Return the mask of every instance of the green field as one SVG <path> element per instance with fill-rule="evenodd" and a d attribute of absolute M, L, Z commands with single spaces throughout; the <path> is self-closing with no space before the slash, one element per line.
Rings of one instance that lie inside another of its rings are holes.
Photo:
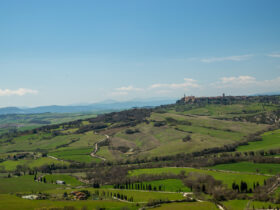
<path fill-rule="evenodd" d="M 177 111 L 177 105 L 172 106 L 164 112 L 160 113 L 152 112 L 145 123 L 139 123 L 132 128 L 139 132 L 128 134 L 126 126 L 120 127 L 117 124 L 122 122 L 105 123 L 109 127 L 104 130 L 102 135 L 86 127 L 94 124 L 90 120 L 86 119 L 81 120 L 77 125 L 73 126 L 62 125 L 49 131 L 41 131 L 37 133 L 20 135 L 11 138 L 7 137 L 0 139 L 0 154 L 16 152 L 23 152 L 46 151 L 49 155 L 63 160 L 89 163 L 92 162 L 100 162 L 100 159 L 90 157 L 94 144 L 104 139 L 106 134 L 110 134 L 110 141 L 109 145 L 101 146 L 97 154 L 98 155 L 105 158 L 109 161 L 119 161 L 138 158 L 140 159 L 158 156 L 175 155 L 179 153 L 190 153 L 200 151 L 204 149 L 220 147 L 240 141 L 246 140 L 250 135 L 268 129 L 268 125 L 237 121 L 223 120 L 216 116 L 239 116 L 239 111 L 241 114 L 245 111 L 261 111 L 264 105 L 256 104 L 238 104 L 233 105 L 205 105 L 204 108 L 194 106 L 191 110 L 181 111 Z M 197 110 L 201 109 L 208 110 L 209 114 L 198 115 L 193 113 Z M 156 121 L 161 121 L 165 122 L 165 126 L 155 126 Z M 82 127 L 86 128 L 85 132 L 78 132 Z M 275 106 L 268 106 L 265 108 L 273 110 Z M 183 141 L 188 135 L 191 140 Z M 180 107 L 189 109 L 188 105 Z M 119 128 L 114 130 L 115 126 Z M 14 165 L 9 168 L 14 168 Z"/>
<path fill-rule="evenodd" d="M 177 203 L 167 204 L 163 204 L 159 207 L 155 208 L 152 209 L 156 210 L 190 210 L 218 210 L 218 209 L 215 205 L 215 204 L 208 202 L 192 202 L 188 203 Z"/>
<path fill-rule="evenodd" d="M 68 175 L 58 174 L 51 174 L 53 175 L 49 175 L 43 176 L 46 178 L 46 182 L 49 183 L 54 183 L 57 181 L 55 180 L 60 180 L 65 182 L 67 186 L 68 185 L 69 185 L 73 187 L 85 185 L 83 183 L 79 181 L 74 177 Z"/>
<path fill-rule="evenodd" d="M 263 118 L 259 114 L 269 114 L 270 118 L 274 113 L 269 112 L 279 109 L 280 98 L 274 100 L 270 103 L 262 102 L 242 101 L 238 104 L 234 104 L 234 99 L 230 98 L 227 105 L 223 105 L 223 100 L 218 104 L 203 103 L 177 104 L 159 107 L 152 109 L 135 109 L 103 115 L 93 119 L 85 119 L 87 115 L 58 115 L 32 116 L 24 121 L 20 115 L 17 123 L 22 125 L 27 121 L 26 125 L 18 129 L 22 130 L 39 126 L 31 123 L 45 121 L 49 124 L 64 122 L 79 116 L 81 120 L 51 127 L 47 126 L 43 128 L 27 132 L 5 134 L 0 137 L 0 171 L 2 172 L 0 180 L 0 209 L 36 209 L 46 207 L 59 207 L 72 206 L 80 209 L 85 206 L 89 209 L 138 209 L 155 200 L 174 201 L 185 201 L 184 192 L 191 192 L 189 188 L 185 186 L 183 178 L 175 178 L 141 182 L 141 190 L 127 190 L 113 189 L 114 186 L 134 176 L 146 174 L 174 174 L 179 175 L 183 170 L 186 176 L 191 173 L 192 177 L 199 174 L 211 175 L 214 179 L 219 180 L 231 190 L 233 183 L 239 184 L 244 180 L 247 184 L 249 189 L 258 183 L 262 186 L 266 179 L 280 173 L 280 164 L 244 162 L 217 165 L 207 168 L 163 167 L 167 165 L 174 166 L 181 165 L 187 156 L 182 154 L 189 154 L 193 161 L 192 165 L 198 167 L 208 156 L 210 164 L 214 158 L 230 157 L 220 153 L 225 147 L 229 152 L 231 148 L 225 146 L 247 141 L 261 132 L 263 141 L 253 142 L 237 148 L 239 152 L 275 149 L 280 148 L 280 130 L 268 131 L 273 127 Z M 215 210 L 219 208 L 212 201 L 216 198 L 216 194 L 204 194 L 203 185 L 206 187 L 203 179 L 197 179 L 202 187 L 201 194 L 191 193 L 187 195 L 196 198 L 200 198 L 203 202 L 192 202 L 172 203 L 159 205 L 154 209 L 189 209 L 193 210 L 208 209 Z M 222 203 L 228 210 L 269 207 L 270 203 L 245 200 L 233 200 Z M 29 201 L 16 196 L 22 194 L 37 194 L 41 192 L 49 195 L 48 200 Z M 91 194 L 87 201 L 69 201 L 78 198 L 70 195 L 72 191 L 88 190 Z M 42 182 L 34 181 L 34 175 L 15 176 L 28 173 L 27 166 L 37 172 L 37 178 L 42 178 Z M 95 149 L 95 145 L 99 146 L 96 156 L 105 157 L 105 161 L 90 156 Z M 237 199 L 243 196 L 250 200 L 253 194 L 245 194 L 243 190 L 238 196 L 230 195 Z M 127 178 L 125 171 L 140 166 L 146 169 L 130 170 Z M 117 201 L 116 197 L 129 200 L 134 202 Z M 272 195 L 275 199 L 280 191 L 280 187 Z M 66 181 L 65 185 L 56 184 L 57 180 Z M 93 183 L 100 184 L 101 188 L 92 188 Z M 147 190 L 146 185 L 153 187 L 151 191 Z M 226 190 L 221 186 L 216 189 Z M 212 155 L 211 151 L 218 151 Z M 229 195 L 224 194 L 227 200 Z M 261 119 L 258 123 L 255 119 Z M 4 122 L 9 124 L 8 119 Z"/>
<path fill-rule="evenodd" d="M 228 210 L 243 210 L 247 208 L 252 209 L 269 209 L 269 207 L 276 208 L 278 207 L 279 209 L 280 205 L 279 204 L 275 204 L 268 202 L 253 201 L 245 200 L 229 200 L 231 201 L 222 202 L 222 203 L 226 208 Z"/>
<path fill-rule="evenodd" d="M 54 152 L 50 152 L 49 155 L 54 156 L 54 157 L 68 161 L 86 162 L 87 163 L 99 161 L 100 160 L 91 157 L 90 154 L 93 150 L 93 148 L 80 148 L 82 149 L 76 148 L 78 149 L 64 149 L 58 150 Z"/>
<path fill-rule="evenodd" d="M 58 186 L 54 184 L 46 183 L 42 183 L 34 181 L 34 176 L 31 176 L 27 175 L 26 176 L 7 178 L 0 178 L 0 194 L 12 193 L 21 192 L 30 192 L 28 193 L 35 192 L 44 191 L 57 188 Z"/>
<path fill-rule="evenodd" d="M 40 200 L 32 200 L 34 201 L 22 199 L 12 195 L 0 195 L 0 209 L 3 210 L 8 210 L 6 209 L 13 210 L 28 210 L 42 208 L 48 208 L 61 207 L 59 208 L 68 207 L 74 207 L 77 209 L 82 209 L 83 207 L 87 207 L 87 209 L 98 209 L 103 208 L 111 210 L 119 210 L 128 209 L 135 210 L 139 208 L 134 204 L 132 204 L 120 202 L 108 200 L 104 201 L 91 201 L 93 200 L 82 201 L 76 202 L 78 201 L 62 201 Z"/>
<path fill-rule="evenodd" d="M 112 136 L 112 147 L 118 147 L 120 146 L 128 148 L 127 156 L 136 156 L 140 158 L 154 157 L 155 156 L 174 155 L 180 153 L 189 153 L 202 150 L 208 148 L 219 147 L 239 141 L 244 140 L 250 135 L 263 130 L 267 128 L 267 125 L 244 122 L 239 122 L 224 120 L 213 119 L 206 116 L 190 116 L 170 110 L 168 113 L 152 113 L 149 119 L 151 122 L 158 121 L 165 121 L 168 123 L 164 126 L 158 127 L 154 126 L 154 123 L 141 123 L 134 127 L 139 131 L 133 134 L 127 134 L 125 129 L 121 130 Z M 182 139 L 187 136 L 190 136 L 192 140 L 185 142 Z M 118 157 L 118 153 L 114 153 L 115 158 L 123 158 L 120 156 Z M 105 155 L 108 155 L 108 160 L 112 153 L 106 152 Z M 168 122 L 168 119 L 173 119 L 173 121 Z"/>
<path fill-rule="evenodd" d="M 251 201 L 245 200 L 232 200 L 228 201 L 222 202 L 223 206 L 226 207 L 227 210 L 244 210 L 247 206 L 247 204 Z"/>
<path fill-rule="evenodd" d="M 110 161 L 114 161 L 115 158 L 111 151 L 109 150 L 108 146 L 103 146 L 102 148 L 101 146 L 97 153 L 98 156 L 106 158 L 106 160 Z"/>
<path fill-rule="evenodd" d="M 241 152 L 248 151 L 254 151 L 263 150 L 267 151 L 267 150 L 280 148 L 280 128 L 279 130 L 271 131 L 267 132 L 262 135 L 262 141 L 252 142 L 248 143 L 250 144 L 248 145 L 241 146 L 237 148 L 237 151 Z"/>
<path fill-rule="evenodd" d="M 262 163 L 243 162 L 239 162 L 237 163 L 223 164 L 212 166 L 214 167 L 209 167 L 212 169 L 221 170 L 225 170 L 243 172 L 261 173 L 263 174 L 271 174 L 275 175 L 280 173 L 280 164 Z"/>
<path fill-rule="evenodd" d="M 158 191 L 159 187 L 160 185 L 161 187 L 161 191 L 176 192 L 191 192 L 191 190 L 183 184 L 182 180 L 178 179 L 165 179 L 163 180 L 149 181 L 145 181 L 141 182 L 144 186 L 151 184 L 152 186 L 157 188 Z M 113 188 L 113 185 L 105 185 L 101 188 L 108 189 Z M 136 182 L 135 184 L 137 184 Z"/>
<path fill-rule="evenodd" d="M 41 157 L 43 158 L 28 160 L 30 159 L 14 160 L 8 160 L 0 163 L 0 168 L 2 168 L 8 171 L 14 171 L 18 165 L 25 165 L 31 168 L 40 167 L 40 166 L 53 164 L 60 165 L 69 165 L 69 163 L 67 162 L 56 160 L 52 158 L 48 157 Z"/>
<path fill-rule="evenodd" d="M 150 199 L 157 200 L 180 200 L 184 199 L 183 194 L 181 193 L 169 192 L 171 193 L 165 192 L 158 192 L 148 191 L 132 190 L 128 190 L 108 189 L 102 189 L 86 188 L 82 188 L 78 190 L 80 190 L 84 189 L 89 191 L 92 193 L 96 193 L 94 192 L 99 191 L 99 194 L 102 196 L 103 191 L 105 195 L 103 197 L 107 199 L 111 198 L 111 196 L 107 196 L 107 192 L 109 194 L 119 193 L 127 196 L 128 198 L 133 197 L 133 202 L 140 202 L 147 203 Z M 63 190 L 59 189 L 55 189 L 53 190 L 45 191 L 52 194 L 55 194 L 61 197 L 64 192 L 66 192 L 70 193 L 74 189 L 65 189 Z"/>
<path fill-rule="evenodd" d="M 164 180 L 151 181 L 145 182 L 141 182 L 144 184 L 150 184 L 157 187 L 161 185 L 162 186 L 162 190 L 172 192 L 190 192 L 191 190 L 187 187 L 185 186 L 181 180 L 177 179 L 166 179 Z"/>
<path fill-rule="evenodd" d="M 39 127 L 46 125 L 64 123 L 62 122 L 67 122 L 79 119 L 82 119 L 94 117 L 97 115 L 94 113 L 85 114 L 79 113 L 43 113 L 41 114 L 15 114 L 1 115 L 0 118 L 0 134 L 8 132 L 10 130 L 17 129 L 15 130 L 22 131 L 27 130 Z"/>
<path fill-rule="evenodd" d="M 220 180 L 230 188 L 231 188 L 233 182 L 239 183 L 242 181 L 246 181 L 248 185 L 249 188 L 252 188 L 254 183 L 259 182 L 260 186 L 261 185 L 263 184 L 265 179 L 269 178 L 269 176 L 259 175 L 250 174 L 246 173 L 240 173 L 234 172 L 236 173 L 214 171 L 201 169 L 187 168 L 154 168 L 150 169 L 140 169 L 134 170 L 130 172 L 130 176 L 137 176 L 143 174 L 154 174 L 171 173 L 178 174 L 182 171 L 185 171 L 186 173 L 195 172 L 206 174 L 213 176 L 216 180 Z"/>
<path fill-rule="evenodd" d="M 225 105 L 221 104 L 218 106 L 214 104 L 212 104 L 206 105 L 202 107 L 196 107 L 194 106 L 190 109 L 185 110 L 187 111 L 179 111 L 180 114 L 185 114 L 201 116 L 208 116 L 212 118 L 228 118 L 230 119 L 237 116 L 248 116 L 265 112 L 266 111 L 277 110 L 275 109 L 280 108 L 276 105 L 273 105 L 261 103 L 248 103 L 244 102 L 244 103 L 233 104 Z"/>

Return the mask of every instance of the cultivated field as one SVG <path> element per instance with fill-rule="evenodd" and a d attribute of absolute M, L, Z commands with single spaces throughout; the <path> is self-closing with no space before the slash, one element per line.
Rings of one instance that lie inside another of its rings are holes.
<path fill-rule="evenodd" d="M 280 148 L 280 130 L 273 130 L 275 131 L 270 131 L 263 134 L 262 137 L 263 140 L 261 141 L 254 142 L 250 142 L 249 145 L 241 146 L 237 148 L 237 151 L 243 152 L 246 151 L 258 151 L 262 150 L 267 151 L 271 149 Z"/>
<path fill-rule="evenodd" d="M 258 175 L 245 173 L 235 172 L 232 173 L 230 172 L 214 171 L 202 169 L 186 168 L 154 168 L 152 169 L 144 169 L 134 170 L 130 172 L 130 176 L 137 176 L 143 174 L 156 174 L 171 173 L 178 174 L 182 171 L 184 171 L 187 173 L 195 172 L 203 174 L 207 174 L 213 176 L 216 180 L 220 180 L 221 181 L 231 189 L 232 183 L 239 183 L 242 181 L 246 181 L 249 187 L 252 188 L 254 183 L 258 182 L 261 186 L 268 177 L 269 179 L 269 176 Z"/>
<path fill-rule="evenodd" d="M 260 174 L 270 174 L 275 175 L 280 173 L 280 164 L 265 163 L 261 163 L 243 162 L 237 162 L 239 163 L 234 163 L 215 165 L 217 166 L 210 167 L 211 169 L 222 170 L 234 171 L 241 172 L 262 173 Z"/>
<path fill-rule="evenodd" d="M 107 201 L 92 201 L 92 200 L 76 202 L 78 201 L 62 201 L 40 200 L 34 200 L 32 201 L 19 198 L 13 195 L 0 195 L 0 209 L 3 210 L 8 210 L 6 209 L 15 210 L 19 210 L 17 209 L 26 210 L 34 209 L 55 208 L 62 208 L 66 207 L 74 209 L 73 208 L 73 207 L 79 209 L 85 208 L 90 209 L 98 209 L 121 210 L 127 208 L 132 209 L 130 210 L 135 210 L 139 208 L 134 204 L 125 203 L 116 201 L 109 200 Z"/>

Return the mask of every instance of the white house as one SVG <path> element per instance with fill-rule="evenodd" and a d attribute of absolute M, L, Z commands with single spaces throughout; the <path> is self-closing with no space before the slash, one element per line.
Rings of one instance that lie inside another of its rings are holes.
<path fill-rule="evenodd" d="M 62 185 L 66 184 L 65 181 L 60 180 L 56 180 L 56 184 L 58 184 Z"/>

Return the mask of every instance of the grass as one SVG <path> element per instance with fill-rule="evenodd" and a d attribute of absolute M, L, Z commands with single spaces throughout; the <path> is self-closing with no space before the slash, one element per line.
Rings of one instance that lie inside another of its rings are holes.
<path fill-rule="evenodd" d="M 53 156 L 60 159 L 73 161 L 90 163 L 91 162 L 95 161 L 95 159 L 90 156 L 91 151 L 92 153 L 93 148 L 81 148 L 71 149 L 63 148 L 63 149 L 52 152 L 49 153 L 49 155 Z"/>
<path fill-rule="evenodd" d="M 107 192 L 108 194 L 112 193 L 112 195 L 119 193 L 120 194 L 126 195 L 128 198 L 133 197 L 133 202 L 147 202 L 151 199 L 157 200 L 161 199 L 162 200 L 180 200 L 184 199 L 183 194 L 181 193 L 174 193 L 146 191 L 132 190 L 128 190 L 108 189 L 103 189 L 85 188 L 81 188 L 78 190 L 87 190 L 91 192 L 92 193 L 96 193 L 94 192 L 99 191 L 99 195 L 102 196 L 104 193 L 104 198 L 109 199 L 107 198 L 111 198 L 111 196 L 107 196 Z M 64 192 L 70 193 L 74 189 L 64 189 L 66 190 L 58 189 L 53 189 L 55 190 L 51 190 L 47 191 L 48 193 L 57 195 L 58 197 L 62 196 Z"/>
<path fill-rule="evenodd" d="M 182 180 L 176 179 L 165 179 L 163 180 L 149 181 L 145 181 L 141 183 L 146 186 L 147 183 L 147 185 L 151 184 L 153 188 L 154 187 L 157 187 L 158 190 L 160 185 L 161 187 L 161 191 L 176 192 L 191 192 L 191 190 L 183 184 Z M 105 185 L 101 188 L 108 189 L 113 188 L 113 186 L 111 185 Z"/>
<path fill-rule="evenodd" d="M 134 198 L 134 202 L 147 202 L 151 199 L 157 200 L 161 199 L 162 200 L 181 200 L 184 198 L 182 194 L 180 193 L 173 193 L 155 192 L 144 191 L 130 190 L 121 190 L 107 189 L 98 190 L 101 192 L 104 191 L 104 192 L 115 193 L 119 193 L 125 195 L 129 198 L 129 197 L 133 197 Z"/>
<path fill-rule="evenodd" d="M 254 114 L 261 113 L 265 111 L 269 111 L 277 109 L 279 107 L 272 105 L 266 105 L 262 103 L 238 103 L 240 104 L 222 105 L 218 105 L 218 106 L 213 104 L 204 106 L 202 107 L 198 107 L 194 106 L 187 110 L 179 113 L 184 114 L 188 114 L 202 116 L 200 115 L 209 116 L 215 118 L 231 118 L 237 116 L 245 116 L 252 115 L 247 113 L 250 112 L 254 112 Z"/>
<path fill-rule="evenodd" d="M 84 134 L 73 134 L 54 136 L 50 133 L 40 132 L 42 133 L 24 135 L 20 136 L 14 138 L 8 142 L 4 141 L 8 139 L 1 139 L 0 141 L 1 145 L 0 149 L 0 153 L 12 152 L 16 150 L 21 151 L 27 151 L 46 150 L 51 151 L 60 150 L 61 148 L 65 149 L 88 148 L 92 148 L 95 143 L 105 138 L 103 135 L 94 134 L 94 132 L 88 132 Z M 16 149 L 15 147 L 16 144 Z"/>
<path fill-rule="evenodd" d="M 210 167 L 211 169 L 222 170 L 236 171 L 243 172 L 261 173 L 264 174 L 271 174 L 275 175 L 279 173 L 280 171 L 280 164 L 265 163 L 261 163 L 243 162 L 237 162 L 239 163 L 222 164 L 216 165 L 212 167 Z"/>
<path fill-rule="evenodd" d="M 245 200 L 229 200 L 231 201 L 226 201 L 221 203 L 226 207 L 227 210 L 243 210 L 248 208 L 249 209 L 268 209 L 275 208 L 276 210 L 277 206 L 279 209 L 280 205 L 279 204 L 275 204 L 268 202 L 253 201 Z"/>
<path fill-rule="evenodd" d="M 238 122 L 214 119 L 203 116 L 187 116 L 177 112 L 169 113 L 153 113 L 149 119 L 151 121 L 163 121 L 168 118 L 172 118 L 176 120 L 175 122 L 170 122 L 166 125 L 161 127 L 155 127 L 153 122 L 148 124 L 144 123 L 138 125 L 134 128 L 139 130 L 140 132 L 132 134 L 126 134 L 125 130 L 120 131 L 114 135 L 112 143 L 115 147 L 120 146 L 128 147 L 134 151 L 129 153 L 130 155 L 134 155 L 140 158 L 169 155 L 175 155 L 179 153 L 189 153 L 202 150 L 208 148 L 219 147 L 239 141 L 243 140 L 253 133 L 263 130 L 269 126 L 265 125 L 243 122 Z M 183 142 L 182 139 L 188 135 L 191 136 L 191 140 L 187 142 Z M 180 123 L 185 121 L 190 122 L 192 125 L 187 125 Z"/>
<path fill-rule="evenodd" d="M 225 207 L 228 210 L 244 210 L 246 207 L 249 201 L 247 200 L 232 200 L 223 202 L 222 203 Z"/>
<path fill-rule="evenodd" d="M 106 160 L 112 161 L 113 159 L 114 161 L 114 157 L 113 155 L 109 149 L 108 146 L 103 146 L 101 147 L 100 147 L 97 153 L 98 156 L 106 158 Z"/>
<path fill-rule="evenodd" d="M 278 208 L 278 209 L 280 208 L 280 204 L 275 204 L 268 202 L 252 201 L 250 204 L 250 208 L 261 209 L 265 209 Z"/>
<path fill-rule="evenodd" d="M 114 136 L 114 140 L 112 144 L 117 144 L 116 146 L 125 146 L 133 149 L 138 157 L 142 158 L 146 157 L 163 156 L 167 154 L 174 155 L 180 153 L 189 153 L 213 147 L 220 147 L 241 140 L 250 134 L 261 130 L 267 126 L 263 125 L 258 125 L 251 123 L 232 122 L 206 118 L 183 116 L 183 115 L 167 113 L 163 114 L 153 113 L 150 119 L 159 121 L 164 120 L 168 117 L 171 117 L 179 122 L 182 121 L 188 121 L 192 123 L 192 126 L 178 124 L 159 127 L 154 127 L 153 123 L 148 124 L 144 123 L 138 125 L 134 128 L 139 130 L 139 133 L 131 134 L 126 134 L 124 130 L 120 131 Z M 191 140 L 187 142 L 183 142 L 182 139 L 188 135 L 191 135 Z"/>
<path fill-rule="evenodd" d="M 201 169 L 187 168 L 154 168 L 152 169 L 139 169 L 131 171 L 130 172 L 130 176 L 137 176 L 143 174 L 154 174 L 171 173 L 178 174 L 182 171 L 183 171 L 187 172 L 185 173 L 196 172 L 213 176 L 216 180 L 220 180 L 226 185 L 230 188 L 231 188 L 233 182 L 239 183 L 242 181 L 246 181 L 248 185 L 249 188 L 253 188 L 253 184 L 257 182 L 261 185 L 263 184 L 265 179 L 270 178 L 267 176 L 242 173 L 238 173 L 220 172 L 208 170 Z"/>
<path fill-rule="evenodd" d="M 35 192 L 44 191 L 52 189 L 55 189 L 57 186 L 53 184 L 43 183 L 41 183 L 34 181 L 34 176 L 26 175 L 26 176 L 7 178 L 0 178 L 0 194 L 12 193 L 21 192 Z"/>
<path fill-rule="evenodd" d="M 46 182 L 49 183 L 54 183 L 57 181 L 55 180 L 60 180 L 65 182 L 67 186 L 68 185 L 71 185 L 73 187 L 80 186 L 84 184 L 75 178 L 75 177 L 67 175 L 59 174 L 51 174 L 53 175 L 49 175 L 43 176 L 46 178 Z"/>
<path fill-rule="evenodd" d="M 0 195 L 0 210 L 19 210 L 17 209 L 26 210 L 44 208 L 52 208 L 56 207 L 59 208 L 63 208 L 67 206 L 71 206 L 76 208 L 77 209 L 82 209 L 83 207 L 87 207 L 87 209 L 98 209 L 102 208 L 112 210 L 130 209 L 133 210 L 139 209 L 133 204 L 107 200 L 105 201 L 94 201 L 90 200 L 84 201 L 62 201 L 40 200 L 28 200 L 22 199 L 12 195 Z"/>
<path fill-rule="evenodd" d="M 57 160 L 47 157 L 43 157 L 38 159 L 34 159 L 28 160 L 30 159 L 16 160 L 8 160 L 0 163 L 0 168 L 3 167 L 3 169 L 7 170 L 8 171 L 14 171 L 18 165 L 25 165 L 31 168 L 38 167 L 48 164 L 47 165 L 53 164 L 60 165 L 69 165 L 69 163 Z"/>
<path fill-rule="evenodd" d="M 252 142 L 248 143 L 250 144 L 248 145 L 241 146 L 237 148 L 237 151 L 241 152 L 248 151 L 253 151 L 264 150 L 266 151 L 272 149 L 280 148 L 280 128 L 279 130 L 271 131 L 267 132 L 262 135 L 262 141 Z"/>
<path fill-rule="evenodd" d="M 45 125 L 56 124 L 72 121 L 80 119 L 92 118 L 97 116 L 96 114 L 92 113 L 85 114 L 79 113 L 43 113 L 41 114 L 13 114 L 1 115 L 0 120 L 0 134 L 5 133 L 7 133 L 9 130 L 14 129 L 18 131 L 23 131 L 32 129 L 40 127 Z"/>
<path fill-rule="evenodd" d="M 188 203 L 178 203 L 164 204 L 159 207 L 155 208 L 152 209 L 156 210 L 170 210 L 174 209 L 179 210 L 218 210 L 218 209 L 215 204 L 208 202 L 192 202 Z"/>
<path fill-rule="evenodd" d="M 219 147 L 240 141 L 246 138 L 251 134 L 262 130 L 268 127 L 267 125 L 216 119 L 212 117 L 218 113 L 224 113 L 236 115 L 240 114 L 246 107 L 249 110 L 259 110 L 264 108 L 258 104 L 242 104 L 238 105 L 211 105 L 203 107 L 213 114 L 203 116 L 199 115 L 190 115 L 189 111 L 176 112 L 174 107 L 170 109 L 167 113 L 152 113 L 149 119 L 150 123 L 141 123 L 132 128 L 141 131 L 130 135 L 125 132 L 127 128 L 120 128 L 110 136 L 111 141 L 109 146 L 100 148 L 98 155 L 105 158 L 110 161 L 124 160 L 128 158 L 148 158 L 157 156 L 174 155 L 181 153 L 190 153 L 202 150 L 208 148 Z M 0 154 L 9 152 L 46 150 L 52 156 L 65 160 L 81 162 L 100 162 L 100 160 L 90 157 L 90 153 L 93 149 L 95 143 L 101 141 L 106 136 L 97 134 L 92 131 L 81 134 L 74 133 L 80 128 L 77 126 L 68 128 L 61 126 L 48 133 L 42 132 L 19 136 L 12 139 L 5 138 L 0 140 Z M 160 127 L 155 127 L 153 121 L 165 120 L 168 118 L 176 119 L 173 122 L 169 121 L 167 125 Z M 59 131 L 64 135 L 53 136 L 52 131 Z M 80 125 L 89 125 L 90 121 L 86 120 L 82 120 Z M 192 137 L 190 141 L 184 142 L 183 139 L 188 135 Z M 183 121 L 188 121 L 191 125 L 184 124 Z M 112 130 L 108 129 L 109 134 Z M 194 109 L 200 109 L 195 106 Z"/>
<path fill-rule="evenodd" d="M 168 179 L 164 180 L 157 180 L 155 181 L 141 182 L 146 185 L 147 184 L 151 184 L 152 186 L 156 186 L 157 188 L 157 190 L 160 185 L 162 186 L 162 190 L 172 192 L 190 192 L 191 190 L 187 187 L 185 186 L 181 180 L 177 179 Z"/>
<path fill-rule="evenodd" d="M 43 150 L 42 149 L 46 150 L 55 149 L 63 145 L 68 144 L 74 139 L 78 137 L 77 135 L 69 137 L 71 136 L 66 135 L 54 137 L 51 136 L 51 134 L 43 133 L 39 133 L 41 134 L 34 134 L 26 135 L 15 137 L 12 141 L 12 143 L 6 144 L 2 144 L 0 149 L 0 153 L 11 152 L 9 151 L 14 151 L 15 149 L 19 151 L 34 151 L 39 149 Z M 16 149 L 15 147 L 16 144 Z"/>

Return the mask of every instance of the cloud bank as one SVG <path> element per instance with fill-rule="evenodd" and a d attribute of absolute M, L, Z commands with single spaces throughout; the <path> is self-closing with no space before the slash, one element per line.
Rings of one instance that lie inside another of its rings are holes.
<path fill-rule="evenodd" d="M 271 54 L 267 55 L 267 56 L 275 58 L 280 58 L 280 54 Z"/>
<path fill-rule="evenodd" d="M 179 83 L 165 84 L 154 84 L 150 86 L 150 89 L 156 89 L 161 88 L 174 89 L 191 88 L 195 88 L 199 87 L 199 86 L 196 81 L 196 80 L 189 78 L 185 78 L 183 83 Z"/>
<path fill-rule="evenodd" d="M 253 76 L 247 75 L 241 75 L 239 76 L 231 76 L 218 78 L 215 82 L 211 83 L 202 83 L 194 79 L 189 78 L 185 78 L 183 82 L 173 83 L 156 83 L 146 87 L 142 88 L 136 88 L 132 86 L 117 88 L 114 90 L 119 90 L 112 93 L 113 96 L 123 96 L 127 97 L 132 96 L 136 97 L 159 96 L 164 96 L 175 97 L 183 93 L 200 96 L 214 95 L 218 95 L 222 93 L 233 95 L 240 95 L 259 94 L 267 92 L 275 92 L 280 91 L 280 76 L 272 79 L 266 80 L 259 80 Z"/>
<path fill-rule="evenodd" d="M 248 54 L 246 55 L 231 56 L 223 57 L 219 57 L 205 58 L 200 60 L 201 62 L 208 63 L 218 62 L 227 61 L 242 61 L 247 60 L 253 56 L 253 55 Z"/>
<path fill-rule="evenodd" d="M 36 90 L 28 89 L 24 88 L 20 88 L 16 90 L 6 89 L 0 89 L 0 96 L 23 96 L 27 94 L 36 94 L 39 92 Z"/>

